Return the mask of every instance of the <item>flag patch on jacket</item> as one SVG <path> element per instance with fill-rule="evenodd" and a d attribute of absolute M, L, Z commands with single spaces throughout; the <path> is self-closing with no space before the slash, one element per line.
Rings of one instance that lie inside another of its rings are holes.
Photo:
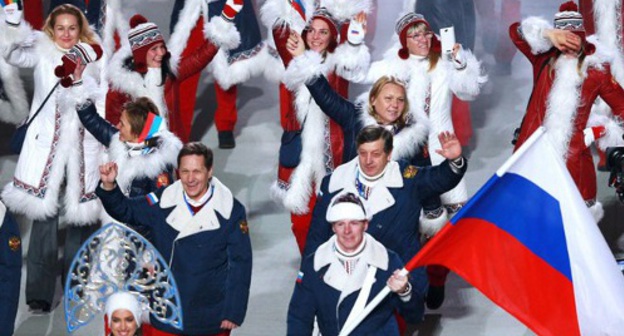
<path fill-rule="evenodd" d="M 300 272 L 299 270 L 296 281 L 297 283 L 301 283 L 303 279 L 304 274 L 301 270 Z"/>
<path fill-rule="evenodd" d="M 155 204 L 158 203 L 159 200 L 155 193 L 151 192 L 153 193 L 150 193 L 145 196 L 147 201 L 150 206 Z"/>

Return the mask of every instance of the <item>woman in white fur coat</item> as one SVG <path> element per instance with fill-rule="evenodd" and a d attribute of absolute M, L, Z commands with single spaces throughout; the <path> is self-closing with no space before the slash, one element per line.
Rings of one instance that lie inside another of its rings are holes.
<path fill-rule="evenodd" d="M 328 118 L 313 101 L 301 78 L 307 78 L 310 72 L 320 72 L 328 78 L 332 87 L 346 98 L 348 91 L 347 84 L 367 68 L 370 57 L 368 49 L 363 43 L 364 35 L 365 13 L 371 8 L 361 6 L 370 2 L 354 2 L 354 7 L 359 9 L 350 20 L 344 23 L 358 34 L 340 35 L 341 28 L 326 8 L 320 8 L 307 17 L 310 23 L 303 27 L 303 17 L 285 0 L 286 9 L 275 6 L 274 2 L 267 2 L 262 9 L 265 23 L 269 13 L 279 14 L 281 9 L 286 12 L 274 17 L 272 30 L 278 52 L 286 68 L 280 88 L 280 116 L 282 128 L 286 131 L 301 131 L 301 151 L 293 151 L 281 156 L 278 171 L 278 180 L 273 189 L 273 193 L 291 213 L 292 229 L 300 250 L 303 251 L 307 234 L 311 219 L 311 211 L 315 201 L 316 189 L 325 175 L 342 163 L 343 149 L 343 136 L 340 126 Z M 286 44 L 291 31 L 301 32 L 306 49 L 306 54 L 314 65 L 309 68 L 298 67 L 287 50 Z M 307 6 L 305 13 L 310 13 Z"/>
<path fill-rule="evenodd" d="M 12 212 L 23 214 L 33 221 L 28 252 L 26 301 L 33 310 L 50 311 L 54 294 L 57 265 L 57 231 L 61 206 L 69 223 L 65 245 L 66 266 L 83 240 L 87 238 L 98 222 L 101 206 L 94 192 L 99 178 L 98 168 L 102 148 L 95 138 L 82 127 L 75 110 L 73 102 L 61 99 L 67 90 L 55 85 L 59 82 L 54 73 L 54 68 L 61 64 L 61 59 L 77 42 L 96 43 L 96 36 L 90 29 L 86 19 L 79 9 L 70 5 L 63 5 L 54 9 L 48 17 L 44 26 L 43 32 L 33 31 L 27 23 L 21 22 L 14 24 L 0 23 L 0 39 L 11 45 L 5 59 L 8 63 L 17 67 L 34 68 L 34 95 L 30 112 L 31 118 L 50 92 L 50 97 L 29 127 L 22 150 L 17 163 L 13 180 L 3 189 L 2 198 Z M 84 75 L 99 79 L 100 64 L 96 61 Z"/>

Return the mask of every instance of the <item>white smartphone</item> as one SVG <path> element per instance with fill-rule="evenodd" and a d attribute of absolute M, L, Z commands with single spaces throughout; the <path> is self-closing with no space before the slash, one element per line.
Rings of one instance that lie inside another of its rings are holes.
<path fill-rule="evenodd" d="M 454 29 L 454 28 L 455 27 L 451 26 L 449 27 L 441 28 L 440 31 L 442 53 L 452 53 L 454 45 L 456 44 Z"/>

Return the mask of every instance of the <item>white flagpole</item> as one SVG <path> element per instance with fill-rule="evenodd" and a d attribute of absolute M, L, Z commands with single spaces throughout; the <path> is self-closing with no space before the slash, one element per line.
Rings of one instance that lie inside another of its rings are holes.
<path fill-rule="evenodd" d="M 339 336 L 346 336 L 350 334 L 379 304 L 391 291 L 389 287 L 385 286 L 375 297 L 375 298 L 368 303 L 360 314 L 356 315 L 358 316 L 352 320 L 352 323 L 346 322 L 339 334 Z M 403 276 L 407 276 L 410 272 L 404 268 L 400 270 L 399 274 Z"/>

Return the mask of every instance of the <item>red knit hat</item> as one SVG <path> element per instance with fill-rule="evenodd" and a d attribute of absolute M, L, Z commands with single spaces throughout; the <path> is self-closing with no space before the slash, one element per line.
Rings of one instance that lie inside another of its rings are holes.
<path fill-rule="evenodd" d="M 407 33 L 409 29 L 413 26 L 417 24 L 422 23 L 426 25 L 428 31 L 431 31 L 431 28 L 429 24 L 425 19 L 423 15 L 411 12 L 406 14 L 397 21 L 395 28 L 396 33 L 398 34 L 400 43 L 402 48 L 398 52 L 398 54 L 401 59 L 405 59 L 409 58 L 409 51 L 407 47 Z M 437 34 L 433 34 L 431 45 L 431 51 L 438 53 L 442 52 L 441 51 L 441 44 L 436 35 Z"/>
<path fill-rule="evenodd" d="M 582 16 L 578 9 L 578 7 L 574 1 L 569 1 L 560 5 L 559 12 L 555 14 L 554 21 L 554 28 L 571 31 L 580 37 L 582 40 L 585 55 L 592 55 L 595 51 L 595 45 L 586 41 L 586 33 Z"/>
<path fill-rule="evenodd" d="M 327 48 L 327 52 L 333 52 L 337 46 L 338 42 L 339 34 L 339 30 L 338 25 L 332 15 L 323 7 L 316 10 L 311 18 L 310 23 L 315 19 L 319 19 L 324 21 L 328 25 L 330 32 L 330 42 Z M 309 26 L 309 24 L 300 35 L 305 42 Z"/>
<path fill-rule="evenodd" d="M 143 74 L 147 72 L 146 55 L 148 50 L 155 44 L 160 42 L 164 43 L 164 39 L 156 24 L 148 22 L 146 18 L 139 14 L 135 14 L 130 20 L 130 28 L 128 35 L 129 42 L 131 47 L 134 61 L 134 70 Z"/>

